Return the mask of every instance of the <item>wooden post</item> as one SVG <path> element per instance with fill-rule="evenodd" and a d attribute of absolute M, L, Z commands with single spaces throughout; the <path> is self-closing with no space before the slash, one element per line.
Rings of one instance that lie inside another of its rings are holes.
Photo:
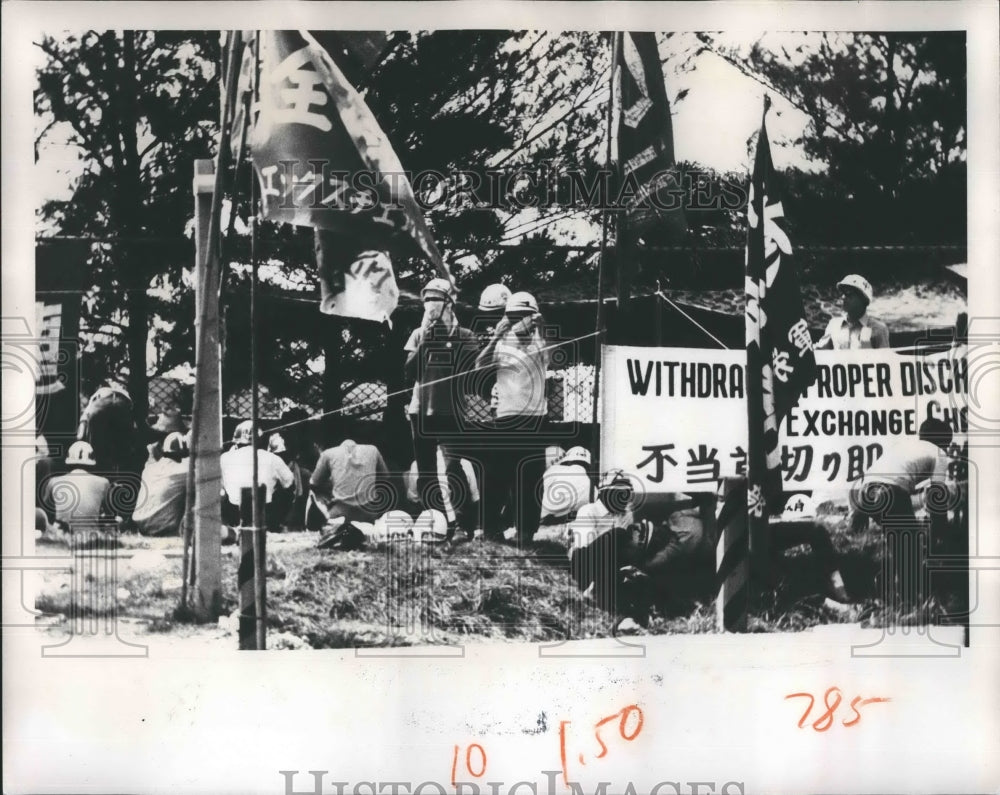
<path fill-rule="evenodd" d="M 196 376 L 192 430 L 192 468 L 194 475 L 194 506 L 193 529 L 195 585 L 194 611 L 200 620 L 215 621 L 221 611 L 221 478 L 220 459 L 222 439 L 221 372 L 219 302 L 220 264 L 218 258 L 210 256 L 209 234 L 215 182 L 215 168 L 212 159 L 195 160 L 194 192 L 196 205 L 195 222 L 196 256 L 195 281 L 196 303 Z"/>

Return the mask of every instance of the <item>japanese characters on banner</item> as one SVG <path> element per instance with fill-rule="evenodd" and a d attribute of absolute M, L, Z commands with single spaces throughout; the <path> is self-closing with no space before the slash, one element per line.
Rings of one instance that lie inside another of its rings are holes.
<path fill-rule="evenodd" d="M 718 478 L 745 474 L 747 439 L 745 400 L 745 351 L 605 346 L 602 364 L 603 411 L 601 452 L 603 469 L 618 467 L 636 475 L 650 492 L 715 491 Z M 958 437 L 966 432 L 968 376 L 966 360 L 948 352 L 910 356 L 888 350 L 816 351 L 817 379 L 779 428 L 784 490 L 845 490 L 899 438 L 917 435 L 921 422 L 930 415 L 946 421 Z"/>

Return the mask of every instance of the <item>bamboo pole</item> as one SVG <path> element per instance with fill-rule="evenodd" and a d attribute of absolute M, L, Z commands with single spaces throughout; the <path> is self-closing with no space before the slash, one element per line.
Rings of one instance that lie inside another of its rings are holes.
<path fill-rule="evenodd" d="M 226 85 L 217 161 L 201 160 L 195 162 L 194 190 L 196 202 L 196 379 L 192 423 L 192 447 L 189 466 L 186 534 L 193 534 L 194 550 L 195 597 L 194 612 L 201 621 L 215 621 L 221 611 L 221 474 L 219 460 L 221 449 L 221 372 L 219 306 L 219 292 L 221 281 L 220 248 L 221 204 L 224 182 L 231 158 L 230 139 L 242 46 L 240 34 L 235 31 L 230 34 Z"/>

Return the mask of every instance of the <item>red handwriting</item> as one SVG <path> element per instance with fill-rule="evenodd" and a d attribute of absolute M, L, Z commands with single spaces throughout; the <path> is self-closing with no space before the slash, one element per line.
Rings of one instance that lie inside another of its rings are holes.
<path fill-rule="evenodd" d="M 480 778 L 486 773 L 487 757 L 484 749 L 479 743 L 472 743 L 466 747 L 465 758 L 465 768 L 463 772 L 466 772 L 474 778 Z M 451 783 L 455 787 L 457 779 L 459 754 L 460 746 L 454 745 L 451 777 Z"/>
<path fill-rule="evenodd" d="M 818 732 L 826 732 L 833 726 L 835 713 L 843 700 L 840 689 L 834 686 L 827 689 L 823 695 L 824 712 L 812 722 L 811 727 Z M 872 703 L 889 702 L 890 698 L 880 697 L 864 698 L 857 696 L 850 702 L 850 707 L 854 714 L 853 719 L 840 721 L 844 727 L 850 727 L 856 725 L 861 719 L 860 708 Z M 798 724 L 799 729 L 805 728 L 815 703 L 815 697 L 810 693 L 802 692 L 785 695 L 785 700 L 796 698 L 809 698 L 809 703 Z"/>
<path fill-rule="evenodd" d="M 623 740 L 630 742 L 636 739 L 642 729 L 644 721 L 644 714 L 638 705 L 632 704 L 613 714 L 600 719 L 593 725 L 594 737 L 599 748 L 594 758 L 599 759 L 604 758 L 609 752 L 609 748 L 602 733 L 607 725 L 617 721 L 618 734 Z M 572 721 L 561 721 L 559 729 L 560 758 L 564 784 L 568 786 L 567 737 L 567 728 Z M 581 751 L 577 756 L 580 765 L 586 765 L 586 758 Z"/>

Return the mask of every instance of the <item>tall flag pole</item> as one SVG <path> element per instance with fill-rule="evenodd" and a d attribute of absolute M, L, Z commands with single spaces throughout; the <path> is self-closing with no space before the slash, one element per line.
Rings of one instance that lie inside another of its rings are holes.
<path fill-rule="evenodd" d="M 771 155 L 765 120 L 770 101 L 765 95 L 761 127 L 757 142 L 747 211 L 748 229 L 746 256 L 746 312 L 748 449 L 745 505 L 748 528 L 749 577 L 743 605 L 733 602 L 727 613 L 724 603 L 721 608 L 723 629 L 746 628 L 746 602 L 755 597 L 754 586 L 759 587 L 767 572 L 768 519 L 782 498 L 782 459 L 778 433 L 782 422 L 816 378 L 816 365 L 811 336 L 805 319 L 800 287 L 791 257 L 793 248 L 782 224 L 784 213 Z M 742 496 L 740 488 L 731 491 L 735 500 Z M 730 516 L 738 516 L 739 511 L 730 511 Z"/>
<path fill-rule="evenodd" d="M 614 70 L 619 110 L 614 131 L 618 187 L 616 194 L 621 200 L 616 242 L 619 311 L 627 309 L 637 264 L 639 242 L 664 244 L 676 241 L 684 235 L 687 227 L 682 205 L 683 194 L 676 169 L 670 108 L 655 34 L 650 32 L 627 32 L 618 36 Z"/>
<path fill-rule="evenodd" d="M 251 183 L 251 270 L 250 293 L 250 345 L 252 474 L 250 547 L 253 561 L 253 587 L 254 649 L 262 650 L 266 649 L 266 577 L 265 556 L 266 531 L 261 500 L 259 462 L 259 409 L 257 301 L 259 270 L 259 254 L 257 247 L 259 232 L 259 220 L 256 193 Z M 254 37 L 253 103 L 259 104 L 260 72 L 259 42 L 261 33 L 257 30 Z"/>
<path fill-rule="evenodd" d="M 412 255 L 426 259 L 444 278 L 452 278 L 427 228 L 402 165 L 374 116 L 330 54 L 308 30 L 262 31 L 260 35 L 260 96 L 251 137 L 255 168 L 260 186 L 263 217 L 269 220 L 313 227 L 321 285 L 321 312 L 383 321 L 388 319 L 399 300 L 392 257 Z"/>
<path fill-rule="evenodd" d="M 610 201 L 604 200 L 602 210 L 602 239 L 598 265 L 597 304 L 595 326 L 595 368 L 592 386 L 592 437 L 591 444 L 593 461 L 599 461 L 600 455 L 601 425 L 598 421 L 599 417 L 598 407 L 600 392 L 600 382 L 604 337 L 603 283 L 608 253 L 608 241 L 610 220 L 608 206 Z M 605 153 L 605 171 L 610 174 L 616 159 L 614 118 L 620 109 L 616 107 L 616 99 L 619 95 L 616 89 L 616 75 L 622 36 L 622 32 L 612 33 L 612 66 L 609 84 L 609 98 L 606 117 L 607 121 L 607 141 Z M 591 478 L 590 499 L 594 499 L 594 478 Z"/>

